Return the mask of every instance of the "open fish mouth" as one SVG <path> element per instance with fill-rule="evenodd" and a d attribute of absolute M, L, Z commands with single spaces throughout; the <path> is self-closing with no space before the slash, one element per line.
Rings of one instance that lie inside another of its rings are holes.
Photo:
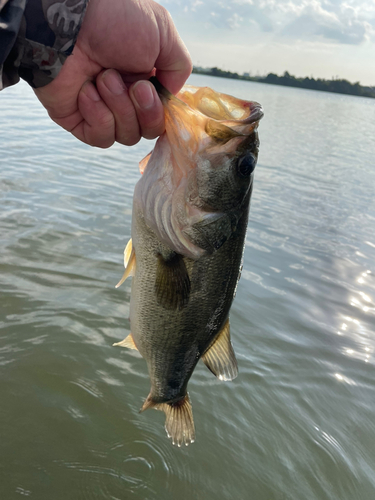
<path fill-rule="evenodd" d="M 186 84 L 176 96 L 172 94 L 164 87 L 160 83 L 155 76 L 150 78 L 160 97 L 164 103 L 169 100 L 179 100 L 186 104 L 191 108 L 201 113 L 206 117 L 220 122 L 228 126 L 239 125 L 249 125 L 258 122 L 264 115 L 262 106 L 258 102 L 239 99 L 232 96 L 217 92 L 207 87 L 196 87 Z"/>
<path fill-rule="evenodd" d="M 263 116 L 262 106 L 257 102 L 240 99 L 229 95 L 217 92 L 208 87 L 197 87 L 186 84 L 176 96 L 169 92 L 154 76 L 149 79 L 154 85 L 164 106 L 166 126 L 166 134 L 170 142 L 178 145 L 177 156 L 185 155 L 185 159 L 179 163 L 192 163 L 190 157 L 195 155 L 197 151 L 215 147 L 222 152 L 235 151 L 241 142 L 256 131 L 260 120 Z"/>

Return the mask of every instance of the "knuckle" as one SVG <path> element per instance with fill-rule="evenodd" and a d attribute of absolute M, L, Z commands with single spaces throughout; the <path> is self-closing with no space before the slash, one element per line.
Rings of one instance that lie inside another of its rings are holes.
<path fill-rule="evenodd" d="M 95 125 L 97 127 L 99 127 L 106 130 L 113 129 L 114 125 L 114 117 L 112 113 L 107 111 L 108 110 L 103 110 L 103 112 L 99 113 L 98 112 L 97 119 Z"/>
<path fill-rule="evenodd" d="M 109 138 L 97 137 L 89 144 L 91 145 L 102 149 L 106 149 L 112 146 L 114 142 L 113 138 Z"/>
<path fill-rule="evenodd" d="M 116 113 L 120 122 L 126 124 L 137 124 L 138 122 L 136 112 L 134 106 L 131 102 L 127 102 L 126 105 L 121 107 L 116 110 Z"/>
<path fill-rule="evenodd" d="M 116 142 L 128 146 L 132 146 L 138 143 L 139 142 L 141 137 L 140 134 L 135 135 L 135 134 L 129 135 L 131 134 L 116 134 Z"/>
<path fill-rule="evenodd" d="M 85 142 L 92 146 L 98 147 L 104 149 L 109 148 L 114 142 L 114 134 L 107 130 L 107 131 L 100 128 L 94 128 L 96 129 L 89 128 L 91 129 L 85 131 Z"/>
<path fill-rule="evenodd" d="M 142 135 L 144 138 L 149 140 L 154 139 L 161 135 L 162 131 L 160 134 L 158 130 L 147 130 L 143 132 Z"/>
<path fill-rule="evenodd" d="M 164 24 L 167 26 L 170 24 L 173 24 L 173 20 L 171 15 L 167 9 L 163 6 L 159 4 L 159 6 L 158 4 L 159 15 Z"/>

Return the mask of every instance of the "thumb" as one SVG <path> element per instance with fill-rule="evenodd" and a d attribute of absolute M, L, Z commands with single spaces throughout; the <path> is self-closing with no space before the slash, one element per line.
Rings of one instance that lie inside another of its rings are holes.
<path fill-rule="evenodd" d="M 182 87 L 191 73 L 192 69 L 192 63 L 190 55 L 185 45 L 180 37 L 169 13 L 160 6 L 161 10 L 157 19 L 159 27 L 160 39 L 160 52 L 158 57 L 155 62 L 156 76 L 161 83 L 171 92 L 176 94 Z"/>

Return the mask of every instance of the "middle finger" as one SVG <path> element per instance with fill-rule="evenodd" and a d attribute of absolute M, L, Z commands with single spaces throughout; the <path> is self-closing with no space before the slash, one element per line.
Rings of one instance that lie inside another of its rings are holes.
<path fill-rule="evenodd" d="M 127 89 L 119 73 L 112 69 L 104 71 L 98 75 L 96 83 L 99 94 L 113 114 L 115 118 L 115 131 L 116 141 L 122 144 L 129 146 L 136 144 L 141 139 L 141 134 L 137 114 Z"/>

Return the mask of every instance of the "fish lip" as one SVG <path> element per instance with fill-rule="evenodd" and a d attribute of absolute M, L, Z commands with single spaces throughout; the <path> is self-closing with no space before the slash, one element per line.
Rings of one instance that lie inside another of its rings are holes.
<path fill-rule="evenodd" d="M 242 120 L 227 120 L 222 123 L 232 123 L 233 125 L 237 124 L 238 125 L 250 125 L 258 122 L 262 119 L 264 115 L 263 108 L 258 102 L 253 101 L 249 101 L 245 104 L 250 108 L 250 113 L 248 117 Z"/>
<path fill-rule="evenodd" d="M 251 106 L 250 107 L 251 111 L 249 117 L 243 122 L 251 124 L 259 121 L 263 118 L 264 114 L 262 106 L 259 103 L 255 102 L 251 102 Z"/>
<path fill-rule="evenodd" d="M 255 131 L 259 125 L 259 121 L 263 118 L 264 114 L 262 106 L 258 103 L 253 101 L 249 101 L 246 103 L 249 108 L 250 112 L 248 116 L 244 119 L 240 120 L 229 120 L 221 121 L 221 123 L 234 130 L 238 132 L 240 136 L 246 137 Z"/>

